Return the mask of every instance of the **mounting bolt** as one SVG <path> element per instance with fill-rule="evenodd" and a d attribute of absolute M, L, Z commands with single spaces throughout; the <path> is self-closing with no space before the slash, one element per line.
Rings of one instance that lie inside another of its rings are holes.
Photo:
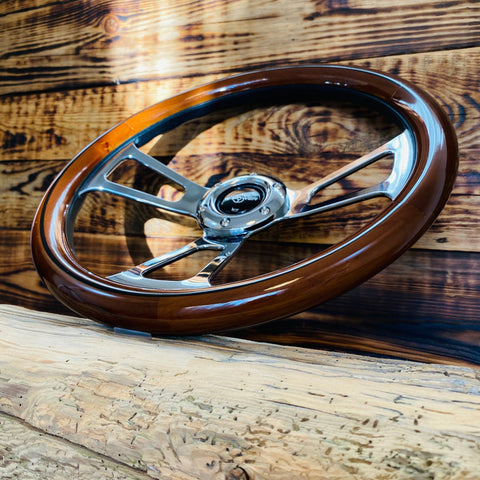
<path fill-rule="evenodd" d="M 267 206 L 263 206 L 260 210 L 260 212 L 261 214 L 266 216 L 267 215 L 270 213 L 270 208 Z"/>
<path fill-rule="evenodd" d="M 230 223 L 230 219 L 231 218 L 226 217 L 222 218 L 222 219 L 220 223 L 222 227 L 227 227 Z"/>

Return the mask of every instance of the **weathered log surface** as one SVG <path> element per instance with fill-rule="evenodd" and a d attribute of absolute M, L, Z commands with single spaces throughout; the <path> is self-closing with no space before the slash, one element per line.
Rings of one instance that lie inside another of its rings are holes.
<path fill-rule="evenodd" d="M 18 307 L 0 306 L 0 476 L 4 478 L 147 479 L 269 479 L 424 479 L 467 480 L 480 478 L 477 465 L 480 454 L 480 373 L 478 369 L 377 359 L 257 343 L 214 336 L 186 339 L 158 339 L 114 333 L 87 320 L 30 311 Z"/>

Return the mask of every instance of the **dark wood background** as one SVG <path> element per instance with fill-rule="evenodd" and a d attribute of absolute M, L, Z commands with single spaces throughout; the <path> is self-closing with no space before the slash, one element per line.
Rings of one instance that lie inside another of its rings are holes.
<path fill-rule="evenodd" d="M 109 127 L 149 105 L 181 91 L 224 76 L 263 67 L 315 63 L 336 63 L 370 67 L 399 75 L 430 92 L 446 110 L 456 128 L 460 149 L 460 168 L 453 194 L 438 220 L 418 243 L 395 263 L 363 285 L 326 304 L 296 316 L 235 334 L 244 338 L 434 361 L 480 363 L 480 168 L 478 160 L 480 133 L 480 4 L 475 1 L 452 1 L 282 0 L 140 1 L 102 0 L 98 1 L 6 0 L 0 3 L 0 200 L 0 301 L 50 312 L 68 312 L 42 286 L 30 259 L 29 232 L 35 210 L 50 181 L 75 154 Z M 234 163 L 242 139 L 261 143 L 265 151 L 256 150 L 255 155 L 271 154 L 258 131 L 240 128 L 237 137 L 231 134 L 233 126 L 226 122 L 203 136 L 203 151 L 187 145 L 177 159 L 211 160 L 213 144 L 224 148 Z M 115 246 L 116 236 L 101 240 L 104 250 Z M 83 244 L 87 251 L 92 239 L 86 226 Z M 368 144 L 365 139 L 357 145 L 359 152 Z M 299 117 L 287 114 L 292 125 Z M 229 141 L 236 137 L 236 147 Z"/>

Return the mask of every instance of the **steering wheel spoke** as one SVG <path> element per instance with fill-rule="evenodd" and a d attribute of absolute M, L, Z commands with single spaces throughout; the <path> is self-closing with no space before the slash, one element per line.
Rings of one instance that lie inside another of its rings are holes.
<path fill-rule="evenodd" d="M 208 189 L 186 178 L 136 147 L 134 143 L 131 143 L 105 162 L 79 192 L 79 196 L 91 191 L 98 191 L 105 192 L 172 212 L 191 216 L 197 218 L 198 205 Z M 116 168 L 127 160 L 133 160 L 159 174 L 169 183 L 174 185 L 179 191 L 181 198 L 175 201 L 168 200 L 136 188 L 118 183 L 109 178 Z"/>
<path fill-rule="evenodd" d="M 223 248 L 219 254 L 214 258 L 194 276 L 189 279 L 189 281 L 194 283 L 211 285 L 214 277 L 228 264 L 244 242 L 244 239 L 238 239 L 233 241 L 229 241 L 221 244 Z"/>
<path fill-rule="evenodd" d="M 290 206 L 285 218 L 292 218 L 319 213 L 339 208 L 372 198 L 383 196 L 393 200 L 400 192 L 407 181 L 413 169 L 415 158 L 415 151 L 413 135 L 410 131 L 404 130 L 403 132 L 374 150 L 353 161 L 319 180 L 299 190 L 289 190 Z M 369 166 L 388 155 L 393 155 L 393 166 L 389 176 L 380 183 L 347 194 L 332 198 L 320 203 L 312 205 L 311 202 L 318 193 L 330 186 Z"/>
<path fill-rule="evenodd" d="M 312 205 L 308 204 L 304 205 L 301 211 L 296 214 L 286 216 L 286 218 L 294 218 L 317 214 L 338 209 L 357 203 L 374 198 L 383 197 L 388 197 L 384 184 L 383 183 L 370 187 L 361 189 L 357 191 L 331 198 L 322 202 Z"/>
<path fill-rule="evenodd" d="M 130 285 L 134 285 L 140 288 L 154 288 L 156 289 L 167 288 L 173 291 L 192 288 L 196 289 L 201 288 L 206 288 L 211 286 L 211 282 L 215 275 L 221 271 L 231 259 L 243 243 L 243 239 L 237 239 L 233 241 L 223 242 L 208 239 L 204 237 L 202 237 L 180 248 L 153 258 L 143 263 L 121 272 L 110 276 L 107 278 L 121 284 Z M 190 255 L 203 250 L 209 250 L 218 251 L 220 253 L 211 260 L 197 273 L 192 277 L 181 280 L 169 280 L 165 279 L 149 278 L 148 274 L 154 271 L 176 262 Z"/>

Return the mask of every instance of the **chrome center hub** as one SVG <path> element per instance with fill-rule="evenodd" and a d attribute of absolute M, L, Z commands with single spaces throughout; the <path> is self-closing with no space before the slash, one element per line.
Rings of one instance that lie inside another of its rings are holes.
<path fill-rule="evenodd" d="M 250 174 L 234 178 L 218 184 L 209 190 L 199 204 L 198 215 L 199 223 L 208 237 L 225 237 L 242 236 L 266 226 L 278 218 L 283 217 L 288 209 L 288 199 L 286 187 L 280 182 L 270 177 L 254 174 Z"/>

